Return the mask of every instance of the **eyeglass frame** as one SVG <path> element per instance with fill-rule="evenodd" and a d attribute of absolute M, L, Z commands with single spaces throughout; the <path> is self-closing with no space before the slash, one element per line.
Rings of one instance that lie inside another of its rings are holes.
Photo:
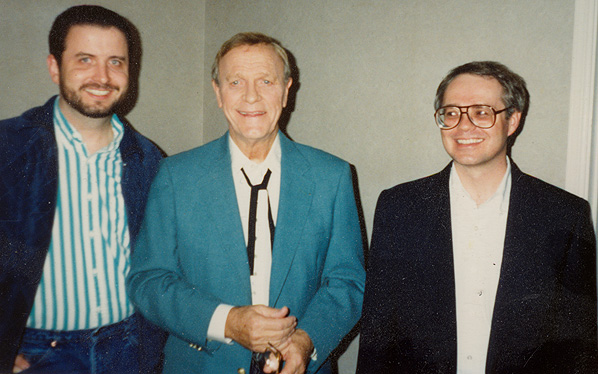
<path fill-rule="evenodd" d="M 268 352 L 274 355 L 274 357 L 277 361 L 277 369 L 271 374 L 279 374 L 283 361 L 283 356 L 281 352 L 273 345 L 269 342 L 268 341 L 268 346 L 266 350 L 266 352 Z"/>
<path fill-rule="evenodd" d="M 460 123 L 462 119 L 463 114 L 467 114 L 469 121 L 476 127 L 483 129 L 489 129 L 493 127 L 496 123 L 497 115 L 508 110 L 513 107 L 506 107 L 501 110 L 495 110 L 492 106 L 484 104 L 472 104 L 474 105 L 465 106 L 449 105 L 440 107 L 435 111 L 434 116 L 436 125 L 442 130 L 448 130 L 456 128 Z M 472 119 L 469 113 L 469 107 L 487 107 L 491 109 L 494 115 L 494 117 L 492 125 L 487 127 L 483 127 L 476 124 Z M 437 118 L 438 113 L 441 109 L 445 109 L 447 108 L 459 108 L 460 112 L 460 116 L 458 122 L 454 126 L 448 127 L 441 127 Z"/>

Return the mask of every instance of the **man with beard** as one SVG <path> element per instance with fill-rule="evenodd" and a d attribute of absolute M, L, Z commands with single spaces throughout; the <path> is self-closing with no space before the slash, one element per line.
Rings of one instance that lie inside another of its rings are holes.
<path fill-rule="evenodd" d="M 0 122 L 0 260 L 0 372 L 55 373 L 127 373 L 150 372 L 139 363 L 150 365 L 160 355 L 143 356 L 139 342 L 149 326 L 137 315 L 125 292 L 125 278 L 128 272 L 130 252 L 140 226 L 149 187 L 162 156 L 156 146 L 122 122 L 115 113 L 120 112 L 128 98 L 129 86 L 136 83 L 140 54 L 139 33 L 128 20 L 114 12 L 98 6 L 77 6 L 67 10 L 56 18 L 49 35 L 50 54 L 47 59 L 51 80 L 60 86 L 60 95 L 52 98 L 43 106 L 31 109 L 20 116 Z"/>

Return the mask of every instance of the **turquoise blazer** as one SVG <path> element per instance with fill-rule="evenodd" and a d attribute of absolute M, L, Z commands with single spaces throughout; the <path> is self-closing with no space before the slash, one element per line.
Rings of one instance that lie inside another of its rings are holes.
<path fill-rule="evenodd" d="M 227 134 L 201 147 L 165 159 L 152 186 L 144 220 L 131 261 L 131 269 L 127 284 L 130 297 L 148 319 L 171 333 L 165 348 L 165 373 L 236 373 L 243 367 L 248 374 L 251 352 L 235 342 L 230 345 L 208 340 L 206 335 L 210 320 L 216 307 L 222 303 L 240 306 L 251 304 L 250 278 L 245 241 L 234 188 Z M 277 308 L 288 306 L 292 314 L 298 318 L 298 326 L 309 334 L 317 351 L 317 360 L 312 360 L 307 372 L 328 372 L 327 365 L 322 365 L 330 353 L 360 318 L 365 278 L 362 240 L 349 164 L 325 152 L 293 142 L 279 132 L 281 148 L 281 188 L 272 262 L 269 306 Z"/>

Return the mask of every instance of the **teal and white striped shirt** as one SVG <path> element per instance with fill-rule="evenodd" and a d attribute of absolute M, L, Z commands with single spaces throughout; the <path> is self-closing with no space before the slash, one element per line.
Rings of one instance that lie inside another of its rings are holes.
<path fill-rule="evenodd" d="M 125 293 L 125 278 L 129 270 L 130 239 L 123 196 L 121 188 L 122 162 L 119 146 L 125 129 L 117 116 L 113 115 L 111 121 L 114 137 L 111 143 L 92 155 L 88 155 L 80 133 L 69 124 L 60 110 L 57 97 L 54 106 L 54 125 L 58 149 L 58 196 L 51 241 L 41 280 L 27 327 L 50 330 L 77 330 L 94 328 L 118 322 L 133 314 L 133 307 Z"/>

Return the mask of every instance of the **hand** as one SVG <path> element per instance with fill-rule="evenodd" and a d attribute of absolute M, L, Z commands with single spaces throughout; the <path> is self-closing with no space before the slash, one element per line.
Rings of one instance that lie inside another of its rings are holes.
<path fill-rule="evenodd" d="M 310 338 L 304 330 L 300 329 L 296 329 L 294 334 L 290 337 L 290 343 L 286 349 L 282 350 L 283 356 L 285 362 L 284 367 L 280 374 L 303 374 L 307 369 L 314 347 Z"/>
<path fill-rule="evenodd" d="M 22 354 L 18 354 L 15 360 L 15 361 L 13 369 L 13 373 L 19 373 L 24 370 L 29 369 L 30 365 Z"/>
<path fill-rule="evenodd" d="M 262 305 L 251 305 L 253 306 L 233 307 L 227 317 L 225 328 L 225 337 L 232 339 L 246 348 L 255 352 L 265 352 L 268 348 L 268 342 L 280 349 L 286 349 L 289 343 L 289 339 L 295 330 L 297 322 L 295 316 L 288 316 L 289 312 L 289 308 L 285 307 L 278 309 L 272 308 Z"/>

